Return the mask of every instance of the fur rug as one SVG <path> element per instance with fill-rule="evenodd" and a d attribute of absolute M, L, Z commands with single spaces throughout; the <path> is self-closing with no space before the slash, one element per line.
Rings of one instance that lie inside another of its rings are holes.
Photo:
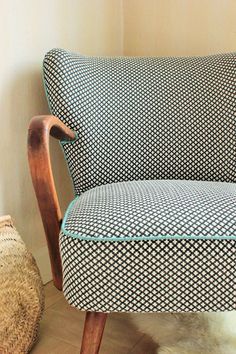
<path fill-rule="evenodd" d="M 236 354 L 236 312 L 227 312 L 225 313 L 176 313 L 172 314 L 168 313 L 144 314 L 132 314 L 131 317 L 133 323 L 137 326 L 140 331 L 149 335 L 159 346 L 158 354 Z"/>

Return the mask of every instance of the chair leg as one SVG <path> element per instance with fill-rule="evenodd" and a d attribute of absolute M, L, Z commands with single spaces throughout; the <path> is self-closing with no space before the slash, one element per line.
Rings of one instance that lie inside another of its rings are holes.
<path fill-rule="evenodd" d="M 81 349 L 80 354 L 98 354 L 102 338 L 103 332 L 105 326 L 107 315 L 106 313 L 94 312 L 87 312 L 86 315 L 83 335 Z"/>

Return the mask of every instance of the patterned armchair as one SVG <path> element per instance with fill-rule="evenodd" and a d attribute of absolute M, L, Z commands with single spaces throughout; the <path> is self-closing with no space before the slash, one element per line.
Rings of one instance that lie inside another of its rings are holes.
<path fill-rule="evenodd" d="M 200 57 L 157 58 L 153 57 L 94 57 L 84 56 L 58 49 L 54 49 L 46 54 L 43 67 L 45 88 L 52 116 L 33 117 L 29 130 L 29 157 L 33 181 L 41 212 L 48 243 L 55 286 L 61 290 L 63 281 L 63 292 L 70 305 L 87 312 L 81 354 L 97 354 L 108 312 L 164 312 L 225 311 L 235 310 L 236 175 L 235 94 L 236 54 L 232 53 Z M 74 187 L 75 198 L 69 206 L 62 220 L 51 169 L 49 154 L 49 133 L 60 140 Z"/>

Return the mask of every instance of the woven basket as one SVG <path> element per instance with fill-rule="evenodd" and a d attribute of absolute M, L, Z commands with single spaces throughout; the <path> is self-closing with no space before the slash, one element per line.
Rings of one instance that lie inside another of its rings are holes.
<path fill-rule="evenodd" d="M 27 250 L 21 238 L 15 229 L 9 216 L 4 217 L 0 217 L 0 353 L 12 354 L 27 353 L 29 352 L 37 337 L 38 329 L 44 306 L 44 300 L 43 287 L 38 268 L 34 259 Z"/>

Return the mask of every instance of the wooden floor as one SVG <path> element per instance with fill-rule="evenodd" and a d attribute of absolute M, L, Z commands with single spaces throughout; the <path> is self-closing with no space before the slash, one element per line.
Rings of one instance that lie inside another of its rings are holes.
<path fill-rule="evenodd" d="M 35 354 L 79 354 L 80 350 L 80 346 L 83 327 L 84 313 L 77 310 L 69 306 L 65 300 L 61 292 L 55 289 L 51 282 L 45 286 L 46 303 L 46 307 L 41 324 L 40 331 L 40 335 L 38 341 L 30 353 Z M 137 331 L 130 322 L 128 314 L 110 314 L 108 318 L 102 343 L 102 346 L 99 354 L 152 354 L 156 353 L 156 345 L 146 336 L 137 332 Z"/>

